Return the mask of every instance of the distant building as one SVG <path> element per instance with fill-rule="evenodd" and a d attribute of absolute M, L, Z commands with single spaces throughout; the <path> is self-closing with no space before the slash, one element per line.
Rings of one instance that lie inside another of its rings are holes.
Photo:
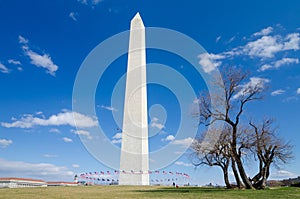
<path fill-rule="evenodd" d="M 47 185 L 50 186 L 78 186 L 78 183 L 76 182 L 47 182 Z"/>
<path fill-rule="evenodd" d="M 300 183 L 300 176 L 296 177 L 298 178 L 292 178 L 280 180 L 269 180 L 267 183 L 267 185 L 271 187 L 286 186 L 291 186 L 298 185 L 299 187 Z"/>
<path fill-rule="evenodd" d="M 291 178 L 282 180 L 282 181 L 285 187 L 286 186 L 290 186 L 294 184 L 299 184 L 300 182 L 300 176 L 296 177 L 298 178 Z"/>
<path fill-rule="evenodd" d="M 24 178 L 0 178 L 0 187 L 15 188 L 35 187 L 47 187 L 47 183 L 45 181 L 41 180 L 32 179 Z"/>

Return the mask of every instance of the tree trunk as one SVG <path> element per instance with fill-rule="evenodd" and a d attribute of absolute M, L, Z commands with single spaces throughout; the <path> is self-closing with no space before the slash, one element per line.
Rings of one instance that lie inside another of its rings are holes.
<path fill-rule="evenodd" d="M 237 137 L 237 127 L 238 126 L 234 125 L 232 127 L 232 151 L 233 157 L 235 161 L 239 171 L 240 176 L 247 190 L 248 189 L 254 189 L 254 188 L 251 182 L 248 178 L 245 171 L 240 157 L 237 153 L 236 145 Z"/>
<path fill-rule="evenodd" d="M 254 188 L 247 176 L 243 166 L 242 162 L 240 158 L 236 153 L 235 155 L 236 157 L 236 161 L 235 159 L 239 172 L 239 173 L 246 188 L 247 189 L 254 189 Z"/>
<path fill-rule="evenodd" d="M 232 187 L 229 181 L 228 174 L 228 169 L 226 168 L 222 168 L 223 172 L 224 181 L 227 189 L 231 189 Z"/>
<path fill-rule="evenodd" d="M 236 168 L 235 162 L 232 156 L 231 159 L 231 163 L 232 171 L 233 171 L 237 186 L 239 189 L 243 187 L 241 186 L 243 186 L 239 176 L 238 172 Z"/>
<path fill-rule="evenodd" d="M 261 187 L 259 188 L 264 189 L 266 188 L 267 176 L 266 178 L 267 174 L 267 168 L 266 167 L 262 170 L 264 170 L 263 173 L 262 182 L 261 183 Z"/>

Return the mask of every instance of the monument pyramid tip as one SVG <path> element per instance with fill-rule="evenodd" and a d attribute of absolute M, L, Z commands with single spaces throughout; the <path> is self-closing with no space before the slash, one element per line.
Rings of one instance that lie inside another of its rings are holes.
<path fill-rule="evenodd" d="M 142 18 L 141 17 L 139 12 L 138 11 L 135 16 L 136 17 Z"/>
<path fill-rule="evenodd" d="M 141 17 L 139 12 L 137 12 L 133 18 L 132 17 L 131 23 L 140 24 L 142 25 L 139 25 L 143 27 L 144 25 L 143 26 L 143 21 Z"/>
<path fill-rule="evenodd" d="M 141 16 L 139 12 L 137 12 L 133 18 L 134 21 L 136 19 L 141 20 Z"/>

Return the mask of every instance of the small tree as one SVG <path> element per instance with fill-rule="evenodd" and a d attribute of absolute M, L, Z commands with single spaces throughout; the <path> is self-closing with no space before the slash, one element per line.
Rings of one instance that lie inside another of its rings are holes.
<path fill-rule="evenodd" d="M 231 156 L 230 144 L 229 144 L 231 139 L 230 136 L 231 134 L 229 128 L 225 128 L 222 132 L 219 139 L 218 140 L 215 144 L 211 146 L 209 142 L 208 144 L 205 139 L 206 134 L 201 134 L 201 136 L 193 142 L 192 147 L 196 153 L 194 155 L 197 157 L 193 158 L 193 164 L 196 166 L 201 166 L 205 165 L 210 166 L 217 166 L 221 168 L 223 173 L 224 182 L 225 182 L 227 188 L 232 188 L 232 187 L 229 181 L 228 172 L 228 168 L 230 164 Z M 213 134 L 218 135 L 220 134 L 216 131 L 220 131 L 219 129 L 215 129 L 214 131 L 213 129 Z"/>
<path fill-rule="evenodd" d="M 270 167 L 273 162 L 278 168 L 281 163 L 287 163 L 292 157 L 292 146 L 288 142 L 284 142 L 284 140 L 276 136 L 275 129 L 272 129 L 273 120 L 269 119 L 264 119 L 261 125 L 257 125 L 252 122 L 249 123 L 253 130 L 253 141 L 251 149 L 257 158 L 259 162 L 259 170 L 257 174 L 251 179 L 254 187 L 258 189 L 265 189 L 267 180 L 270 174 Z"/>

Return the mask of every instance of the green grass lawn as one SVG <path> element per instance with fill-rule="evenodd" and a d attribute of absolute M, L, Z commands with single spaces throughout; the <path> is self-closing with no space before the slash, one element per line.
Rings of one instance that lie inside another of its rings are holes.
<path fill-rule="evenodd" d="M 123 199 L 130 198 L 165 198 L 169 199 L 178 198 L 196 198 L 203 199 L 201 198 L 226 199 L 236 198 L 263 199 L 268 198 L 272 199 L 283 198 L 300 198 L 300 188 L 292 187 L 276 188 L 265 190 L 229 190 L 218 188 L 183 187 L 179 187 L 178 189 L 171 187 L 143 186 L 136 187 L 134 186 L 89 186 L 87 187 L 58 187 L 36 188 L 24 188 L 10 189 L 8 188 L 0 189 L 0 199 L 38 199 L 79 198 L 85 199 L 92 198 L 119 198 Z"/>

